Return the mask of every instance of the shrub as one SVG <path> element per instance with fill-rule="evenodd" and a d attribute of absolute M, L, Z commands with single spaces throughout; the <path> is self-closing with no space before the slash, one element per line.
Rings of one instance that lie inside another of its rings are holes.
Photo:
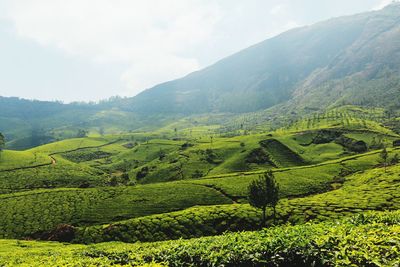
<path fill-rule="evenodd" d="M 265 164 L 269 164 L 273 166 L 274 166 L 273 162 L 271 161 L 269 156 L 265 151 L 263 148 L 256 148 L 249 153 L 246 158 L 246 163 Z"/>
<path fill-rule="evenodd" d="M 396 140 L 394 141 L 393 142 L 393 147 L 400 147 L 400 140 Z"/>
<path fill-rule="evenodd" d="M 136 177 L 139 180 L 144 178 L 148 175 L 149 171 L 149 167 L 146 166 L 142 168 L 137 172 Z"/>

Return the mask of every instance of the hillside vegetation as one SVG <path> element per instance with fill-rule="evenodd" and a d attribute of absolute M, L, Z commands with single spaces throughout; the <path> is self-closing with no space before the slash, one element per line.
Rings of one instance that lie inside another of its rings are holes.
<path fill-rule="evenodd" d="M 90 246 L 76 245 L 69 245 L 51 242 L 0 240 L 0 264 L 6 264 L 10 266 L 60 266 L 64 265 L 129 266 L 159 266 L 190 266 L 389 266 L 397 266 L 399 262 L 398 252 L 400 241 L 400 217 L 399 212 L 388 212 L 384 213 L 367 213 L 337 222 L 316 223 L 293 226 L 283 226 L 267 229 L 257 232 L 244 232 L 212 237 L 205 237 L 196 239 L 150 243 L 127 244 L 123 243 L 104 243 Z"/>
<path fill-rule="evenodd" d="M 115 98 L 95 104 L 46 102 L 0 97 L 1 112 L 0 117 L 0 143 L 0 266 L 300 266 L 333 266 L 398 267 L 400 263 L 400 111 L 399 100 L 400 4 L 396 2 L 381 10 L 344 17 L 292 30 L 237 53 L 207 68 L 177 80 L 158 85 L 132 98 Z M 249 184 L 267 174 L 277 185 L 278 191 L 267 210 L 249 199 Z"/>
<path fill-rule="evenodd" d="M 164 138 L 157 133 L 113 135 L 101 137 L 70 139 L 41 146 L 23 152 L 5 151 L 1 160 L 5 163 L 0 170 L 1 196 L 0 236 L 4 238 L 45 238 L 61 224 L 67 224 L 73 226 L 73 236 L 68 237 L 69 241 L 86 243 L 119 240 L 128 242 L 164 240 L 220 234 L 227 231 L 253 230 L 259 228 L 259 212 L 247 205 L 247 187 L 251 181 L 267 170 L 272 170 L 280 186 L 280 201 L 278 205 L 278 222 L 302 223 L 312 219 L 324 221 L 367 210 L 397 209 L 399 205 L 396 194 L 398 166 L 383 168 L 380 154 L 382 147 L 387 146 L 390 161 L 400 150 L 392 144 L 398 137 L 395 133 L 379 124 L 375 116 L 365 118 L 366 123 L 358 123 L 356 107 L 346 107 L 340 111 L 352 118 L 347 124 L 334 124 L 343 118 L 338 114 L 329 119 L 330 125 L 322 115 L 316 116 L 314 126 L 293 130 L 308 117 L 291 126 L 267 133 L 239 133 L 229 137 L 209 133 L 190 138 L 190 131 L 184 132 L 164 129 Z M 367 150 L 361 152 L 348 144 L 363 143 Z M 337 114 L 335 109 L 325 114 Z"/>
<path fill-rule="evenodd" d="M 399 173 L 400 136 L 384 124 L 388 120 L 380 109 L 370 110 L 350 105 L 304 117 L 274 131 L 235 129 L 222 133 L 213 125 L 205 131 L 205 126 L 177 129 L 184 121 L 149 133 L 131 133 L 69 139 L 40 146 L 24 151 L 3 150 L 0 160 L 0 202 L 0 238 L 62 241 L 76 244 L 65 248 L 55 243 L 24 243 L 20 241 L 1 241 L 6 245 L 2 252 L 6 261 L 15 264 L 19 261 L 8 252 L 15 242 L 19 246 L 31 246 L 33 254 L 19 254 L 20 260 L 30 266 L 35 259 L 45 263 L 68 261 L 73 256 L 73 262 L 100 264 L 158 264 L 172 266 L 217 266 L 225 264 L 250 264 L 253 258 L 255 266 L 260 266 L 265 259 L 278 266 L 300 262 L 298 266 L 309 266 L 310 262 L 315 262 L 316 266 L 344 266 L 351 263 L 368 266 L 369 262 L 380 262 L 382 266 L 390 266 L 396 259 L 397 252 L 387 252 L 380 241 L 385 235 L 396 234 L 398 222 L 389 225 L 378 222 L 354 225 L 348 221 L 338 225 L 331 222 L 369 211 L 395 211 L 400 208 Z M 275 224 L 271 210 L 267 210 L 267 226 L 270 230 L 206 238 L 228 232 L 252 231 L 260 229 L 261 212 L 247 204 L 248 184 L 267 171 L 272 171 L 280 188 Z M 243 253 L 233 257 L 227 252 L 215 257 L 193 256 L 180 258 L 179 248 L 171 245 L 178 244 L 206 254 L 208 245 L 201 249 L 203 242 L 226 242 L 226 246 L 233 245 L 231 237 L 235 240 L 250 238 Z M 350 242 L 362 242 L 356 246 L 370 245 L 378 251 L 374 256 L 358 254 L 359 250 L 339 257 L 335 251 L 341 249 L 342 241 L 327 250 L 323 246 L 332 246 L 331 239 L 325 240 L 322 236 L 339 234 Z M 128 252 L 118 244 L 110 243 L 115 241 L 131 243 L 150 242 L 131 246 L 142 251 L 155 251 L 153 255 Z M 354 239 L 358 232 L 365 231 L 376 237 L 367 244 L 365 240 Z M 170 257 L 156 256 L 164 250 L 172 249 Z M 271 251 L 282 251 L 282 257 L 269 257 Z M 268 245 L 285 238 L 276 250 Z M 253 248 L 250 240 L 259 238 L 259 246 Z M 152 243 L 157 241 L 182 240 L 177 243 Z M 398 216 L 395 212 L 381 217 L 390 218 Z M 61 257 L 50 256 L 54 248 Z M 382 157 L 383 147 L 387 152 L 386 162 Z M 309 241 L 322 242 L 304 246 Z M 93 244 L 88 248 L 79 244 Z M 295 238 L 299 230 L 303 235 Z M 379 215 L 367 215 L 377 219 Z M 297 226 L 283 226 L 288 223 Z M 203 238 L 197 241 L 190 238 Z"/>

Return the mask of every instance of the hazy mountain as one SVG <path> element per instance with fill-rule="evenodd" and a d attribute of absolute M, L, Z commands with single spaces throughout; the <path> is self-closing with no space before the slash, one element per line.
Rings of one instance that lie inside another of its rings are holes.
<path fill-rule="evenodd" d="M 332 104 L 345 96 L 354 102 L 375 103 L 377 96 L 386 99 L 386 95 L 390 96 L 399 92 L 398 81 L 386 81 L 389 77 L 397 74 L 400 68 L 400 3 L 394 3 L 382 10 L 333 19 L 313 25 L 292 30 L 253 46 L 218 62 L 203 70 L 190 74 L 184 78 L 164 83 L 145 91 L 134 98 L 129 103 L 132 111 L 143 113 L 171 112 L 176 113 L 231 112 L 245 112 L 268 108 L 291 99 L 304 106 L 309 102 L 317 106 L 321 104 Z M 369 85 L 373 88 L 373 95 L 370 94 Z"/>
<path fill-rule="evenodd" d="M 240 113 L 262 110 L 279 105 L 293 111 L 322 109 L 332 105 L 353 104 L 389 107 L 400 104 L 400 3 L 394 3 L 381 10 L 333 19 L 310 26 L 294 29 L 262 42 L 224 59 L 211 66 L 182 78 L 155 86 L 132 98 L 117 98 L 97 104 L 64 104 L 56 102 L 32 101 L 14 98 L 0 98 L 0 130 L 8 135 L 8 140 L 30 135 L 31 130 L 35 132 L 42 129 L 46 131 L 59 127 L 86 128 L 101 127 L 125 130 L 137 129 L 150 123 L 156 124 L 166 116 L 222 112 Z M 148 115 L 155 119 L 149 120 Z"/>

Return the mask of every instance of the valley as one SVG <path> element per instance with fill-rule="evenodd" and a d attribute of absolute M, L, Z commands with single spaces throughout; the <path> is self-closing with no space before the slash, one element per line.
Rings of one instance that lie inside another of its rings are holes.
<path fill-rule="evenodd" d="M 158 84 L 132 97 L 114 97 L 96 102 L 79 102 L 43 101 L 0 96 L 0 266 L 193 266 L 344 267 L 400 267 L 400 3 L 395 1 L 385 7 L 354 15 L 340 17 L 287 31 L 245 49 L 181 78 Z"/>
<path fill-rule="evenodd" d="M 370 112 L 354 105 L 341 108 L 344 115 L 330 111 L 316 116 L 306 117 L 274 131 L 238 130 L 225 135 L 215 125 L 184 128 L 177 124 L 155 132 L 97 136 L 71 139 L 48 144 L 23 151 L 6 150 L 2 152 L 0 173 L 1 195 L 0 238 L 15 239 L 36 239 L 88 244 L 115 241 L 129 242 L 149 242 L 223 234 L 227 231 L 253 231 L 260 228 L 260 212 L 247 204 L 247 188 L 250 182 L 268 170 L 272 170 L 280 187 L 280 200 L 277 206 L 277 225 L 284 225 L 288 222 L 294 225 L 301 225 L 310 221 L 318 225 L 348 217 L 363 212 L 396 210 L 400 208 L 398 155 L 400 147 L 394 145 L 400 138 L 398 134 L 378 121 L 379 116 L 367 118 L 355 115 L 354 110 L 364 113 Z M 388 152 L 388 167 L 384 168 L 380 154 L 384 146 Z M 43 243 L 43 250 L 51 250 L 51 243 Z M 272 225 L 272 215 L 269 210 L 267 224 Z M 109 256 L 101 256 L 101 261 L 110 261 Z M 26 261 L 32 260 L 26 255 Z"/>

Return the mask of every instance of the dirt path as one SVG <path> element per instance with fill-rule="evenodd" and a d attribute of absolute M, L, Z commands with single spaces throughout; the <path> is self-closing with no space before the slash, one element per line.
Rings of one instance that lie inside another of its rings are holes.
<path fill-rule="evenodd" d="M 52 157 L 54 156 L 49 156 L 51 159 L 51 164 L 53 165 L 57 164 L 57 162 L 56 158 Z"/>
<path fill-rule="evenodd" d="M 11 169 L 1 170 L 0 173 L 5 172 L 10 172 L 15 171 L 28 169 L 32 169 L 41 167 L 48 166 L 53 164 L 53 161 L 50 161 L 52 162 L 35 165 L 22 167 L 20 167 Z"/>

